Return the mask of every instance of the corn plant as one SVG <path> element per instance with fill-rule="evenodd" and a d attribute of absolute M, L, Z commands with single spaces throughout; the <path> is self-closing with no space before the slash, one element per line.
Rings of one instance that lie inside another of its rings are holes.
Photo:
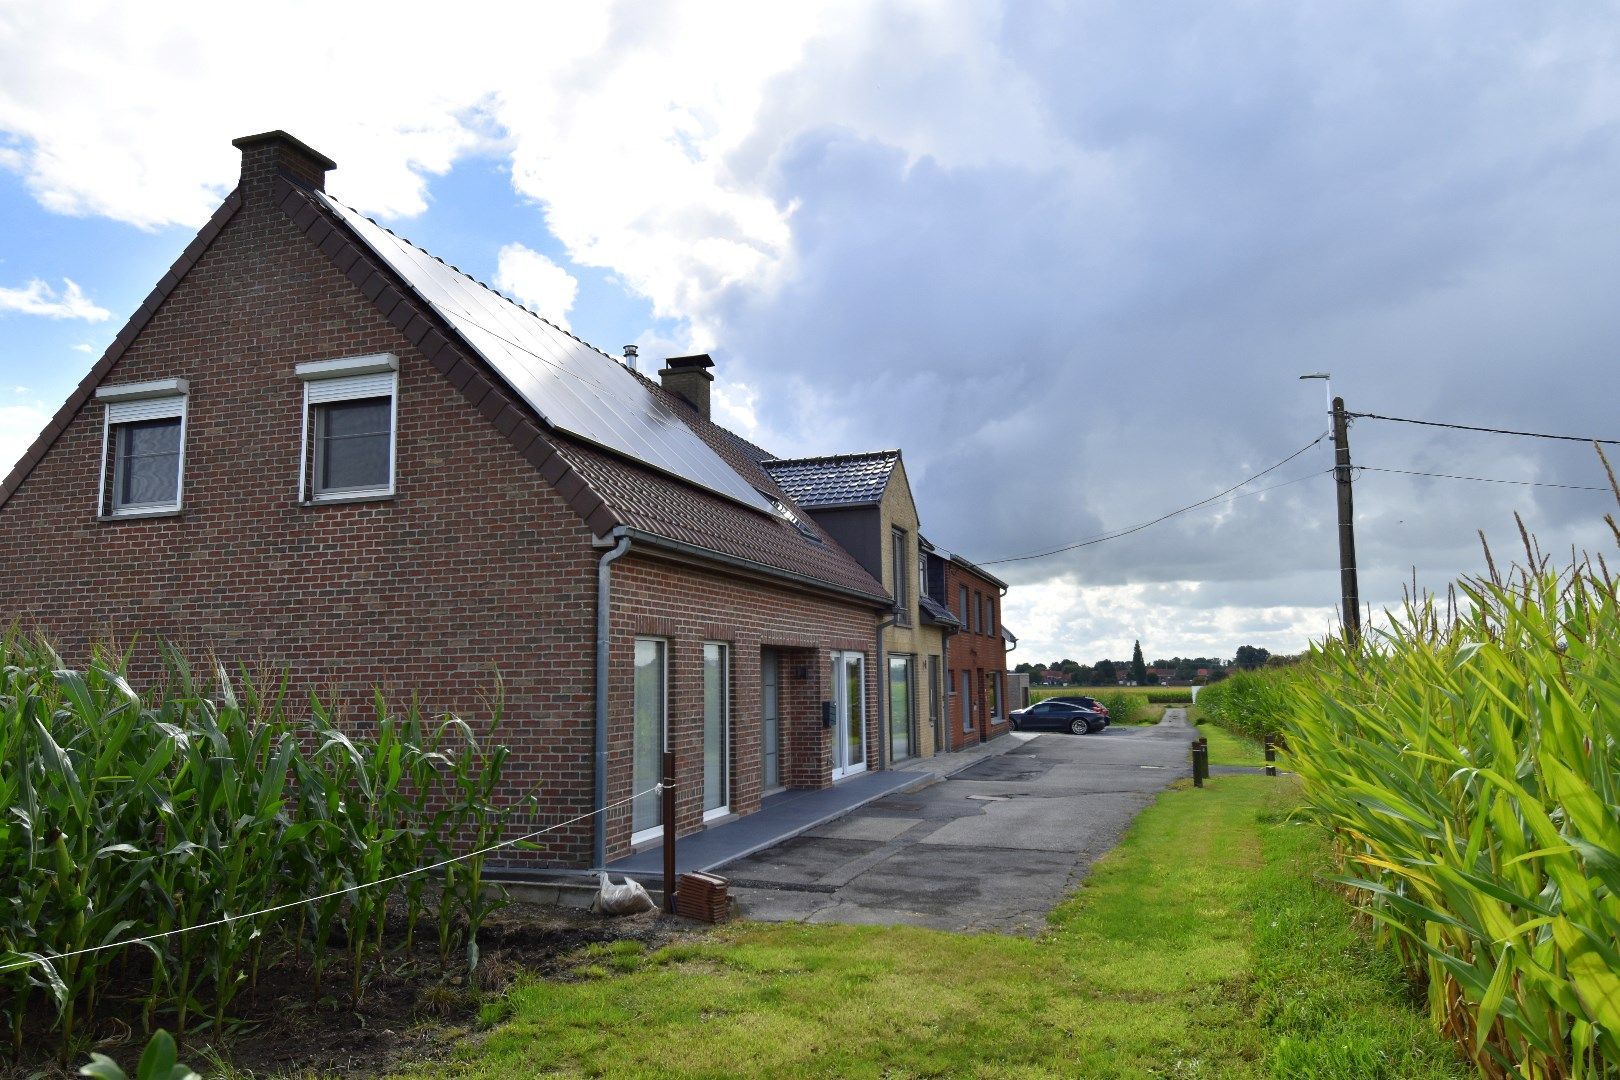
<path fill-rule="evenodd" d="M 0 1011 L 18 1053 L 42 1016 L 64 1052 L 111 1009 L 151 1030 L 164 1017 L 179 1031 L 224 1023 L 239 993 L 253 988 L 264 961 L 306 963 L 317 994 L 333 963 L 346 969 L 351 999 L 360 1000 L 368 977 L 385 961 L 389 902 L 406 908 L 407 942 L 424 908 L 424 861 L 483 846 L 504 832 L 513 809 L 498 799 L 506 750 L 482 740 L 458 717 L 427 724 L 415 705 L 396 717 L 379 695 L 375 725 L 340 724 L 324 703 L 312 699 L 306 717 L 292 715 L 285 676 L 262 690 L 245 671 L 232 678 L 216 663 L 205 685 L 180 653 L 163 648 L 164 678 L 143 698 L 128 682 L 129 654 L 97 648 L 82 671 L 71 669 L 47 644 L 9 632 L 0 639 L 0 871 L 8 887 L 0 902 Z M 446 877 L 440 934 L 467 947 L 468 964 L 476 963 L 476 929 L 491 907 L 479 860 Z"/>
<path fill-rule="evenodd" d="M 1360 646 L 1330 640 L 1315 647 L 1298 677 L 1276 683 L 1272 717 L 1286 727 L 1291 764 L 1301 777 L 1313 814 L 1337 832 L 1345 860 L 1344 879 L 1426 987 L 1433 1021 L 1463 1044 L 1485 1076 L 1552 1079 L 1620 1076 L 1620 609 L 1615 578 L 1602 561 L 1579 559 L 1558 572 L 1526 537 L 1527 564 L 1505 577 L 1496 573 L 1460 582 L 1443 605 L 1435 597 L 1413 597 Z"/>

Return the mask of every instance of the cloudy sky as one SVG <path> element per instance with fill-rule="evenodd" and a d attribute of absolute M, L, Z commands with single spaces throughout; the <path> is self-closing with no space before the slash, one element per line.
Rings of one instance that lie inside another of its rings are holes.
<path fill-rule="evenodd" d="M 142 6 L 0 1 L 0 457 L 16 458 L 236 179 L 235 136 L 283 127 L 339 161 L 330 191 L 611 352 L 636 341 L 647 358 L 708 349 L 717 359 L 718 410 L 729 424 L 782 455 L 902 447 L 930 536 L 979 561 L 1034 552 L 1131 526 L 1227 488 L 1305 446 L 1327 427 L 1320 370 L 1354 410 L 1538 431 L 1619 438 L 1620 13 L 1615 4 L 1161 2 L 956 4 L 277 5 L 275 18 L 235 16 L 219 4 Z M 1190 513 L 1124 538 L 995 568 L 1012 583 L 1005 620 L 1024 640 L 1014 659 L 1125 657 L 1138 636 L 1149 656 L 1231 653 L 1243 642 L 1291 652 L 1330 627 L 1338 590 L 1329 449 L 1322 443 L 1244 490 L 1300 481 Z M 1355 485 L 1363 596 L 1379 608 L 1413 576 L 1432 586 L 1480 567 L 1478 528 L 1508 551 L 1516 509 L 1552 550 L 1603 546 L 1604 493 L 1366 472 Z M 1361 420 L 1351 431 L 1358 464 L 1571 486 L 1604 483 L 1590 447 Z"/>

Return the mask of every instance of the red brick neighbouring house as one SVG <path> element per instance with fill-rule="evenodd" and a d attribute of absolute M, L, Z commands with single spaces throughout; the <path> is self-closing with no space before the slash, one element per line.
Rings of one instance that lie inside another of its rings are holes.
<path fill-rule="evenodd" d="M 1006 678 L 1006 638 L 1001 621 L 1000 601 L 1007 585 L 962 556 L 941 552 L 943 597 L 939 597 L 962 626 L 948 639 L 946 664 L 949 672 L 949 697 L 952 722 L 946 726 L 949 748 L 954 750 L 985 741 L 1009 730 Z"/>
<path fill-rule="evenodd" d="M 0 620 L 43 631 L 74 661 L 95 641 L 140 639 L 136 678 L 155 674 L 157 640 L 291 675 L 293 701 L 314 690 L 339 706 L 348 724 L 367 723 L 371 689 L 478 720 L 499 671 L 513 791 L 539 786 L 543 821 L 571 817 L 645 789 L 656 776 L 663 724 L 679 759 L 681 830 L 756 809 L 769 787 L 820 787 L 875 764 L 874 635 L 892 602 L 882 585 L 791 501 L 758 463 L 771 455 L 708 421 L 709 358 L 674 358 L 653 382 L 325 196 L 328 160 L 281 131 L 242 139 L 242 180 L 0 487 Z M 590 866 L 627 851 L 656 808 L 652 798 L 554 834 L 532 865 Z"/>

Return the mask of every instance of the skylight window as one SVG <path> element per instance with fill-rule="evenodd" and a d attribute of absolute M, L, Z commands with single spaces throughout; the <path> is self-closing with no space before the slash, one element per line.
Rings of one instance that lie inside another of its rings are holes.
<path fill-rule="evenodd" d="M 803 536 L 812 541 L 818 543 L 822 542 L 820 536 L 805 522 L 801 519 L 785 504 L 776 498 L 765 493 L 761 492 L 776 515 L 794 526 Z"/>

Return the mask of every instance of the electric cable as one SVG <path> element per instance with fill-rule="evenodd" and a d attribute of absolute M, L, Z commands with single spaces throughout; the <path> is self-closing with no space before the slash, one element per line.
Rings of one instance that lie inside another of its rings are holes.
<path fill-rule="evenodd" d="M 1443 478 L 1524 486 L 1576 490 L 1609 492 L 1613 490 L 1607 486 L 1580 485 L 1471 476 L 1372 466 L 1352 465 L 1353 470 L 1438 478 Z"/>
<path fill-rule="evenodd" d="M 1346 417 L 1379 420 L 1425 426 L 1525 437 L 1530 437 L 1553 440 L 1612 445 L 1620 445 L 1620 439 L 1607 439 L 1523 431 L 1472 425 L 1397 417 L 1367 412 L 1345 412 Z"/>
<path fill-rule="evenodd" d="M 1188 512 L 1220 501 L 1257 479 L 1274 471 L 1303 454 L 1330 436 L 1331 432 L 1325 431 L 1312 441 L 1271 466 L 1222 491 L 1153 519 L 1124 529 L 1087 538 L 1042 551 L 988 560 L 978 560 L 977 565 L 986 566 L 1033 560 L 1127 536 Z M 1238 495 L 1229 501 L 1296 483 L 1332 469 L 1312 473 L 1267 488 Z"/>

